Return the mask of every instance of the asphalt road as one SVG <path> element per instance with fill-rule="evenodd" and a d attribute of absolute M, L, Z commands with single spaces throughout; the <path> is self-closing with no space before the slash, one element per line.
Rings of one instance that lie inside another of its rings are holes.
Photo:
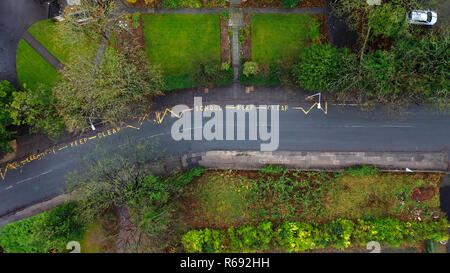
<path fill-rule="evenodd" d="M 271 104 L 288 105 L 288 111 L 280 111 L 279 123 L 280 133 L 279 150 L 326 151 L 437 151 L 450 148 L 450 121 L 449 116 L 440 115 L 429 109 L 421 107 L 412 107 L 405 109 L 401 117 L 386 116 L 384 109 L 378 108 L 371 112 L 360 111 L 357 106 L 343 106 L 328 104 L 327 114 L 315 107 L 307 115 L 295 107 L 302 107 L 307 111 L 314 102 L 297 102 L 305 96 L 299 91 L 280 88 L 259 88 L 251 94 L 245 94 L 243 87 L 237 86 L 210 89 L 206 95 L 203 90 L 183 91 L 173 92 L 156 100 L 159 110 L 181 103 L 193 103 L 193 96 L 203 94 L 203 106 L 208 105 L 213 101 L 227 111 L 225 105 L 250 104 L 260 105 L 269 100 L 275 102 Z M 164 155 L 182 154 L 191 151 L 222 150 L 259 150 L 261 141 L 208 141 L 204 140 L 190 141 L 174 141 L 171 136 L 171 126 L 177 118 L 166 116 L 161 124 L 152 122 L 155 116 L 153 112 L 141 125 L 137 120 L 130 123 L 119 131 L 102 129 L 81 137 L 76 143 L 59 145 L 49 150 L 47 155 L 36 158 L 27 158 L 20 167 L 6 169 L 3 165 L 1 170 L 5 178 L 0 183 L 0 215 L 13 211 L 59 194 L 64 187 L 66 174 L 71 170 L 83 170 L 86 158 L 99 158 L 103 151 L 108 151 L 110 155 L 116 153 L 119 147 L 126 145 L 135 145 L 140 140 L 146 139 L 158 145 L 157 149 Z M 189 129 L 193 129 L 196 125 L 192 124 Z M 321 106 L 326 106 L 323 100 Z M 205 118 L 204 123 L 209 119 Z"/>
<path fill-rule="evenodd" d="M 17 87 L 19 87 L 16 72 L 16 52 L 19 41 L 25 31 L 35 22 L 46 18 L 45 8 L 40 6 L 39 0 L 1 0 L 0 3 L 0 80 L 7 80 L 13 83 Z"/>

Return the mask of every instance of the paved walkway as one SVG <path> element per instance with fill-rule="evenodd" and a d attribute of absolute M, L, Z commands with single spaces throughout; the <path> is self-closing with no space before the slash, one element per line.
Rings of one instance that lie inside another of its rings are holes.
<path fill-rule="evenodd" d="M 35 50 L 49 63 L 57 70 L 61 70 L 63 67 L 62 63 L 54 56 L 39 42 L 29 33 L 25 32 L 23 36 L 23 39 Z"/>
<path fill-rule="evenodd" d="M 229 26 L 233 33 L 231 41 L 232 64 L 234 71 L 234 77 L 233 82 L 237 83 L 239 82 L 240 66 L 240 52 L 239 31 L 243 25 L 243 11 L 240 9 L 230 8 L 229 15 L 230 13 Z"/>

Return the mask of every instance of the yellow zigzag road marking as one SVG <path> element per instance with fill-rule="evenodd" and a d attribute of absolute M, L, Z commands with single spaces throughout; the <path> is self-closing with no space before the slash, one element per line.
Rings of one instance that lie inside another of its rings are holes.
<path fill-rule="evenodd" d="M 164 112 L 160 112 L 160 111 L 155 112 L 155 118 L 153 121 L 154 123 L 161 124 L 163 121 L 168 112 L 169 112 L 174 115 L 176 116 L 174 117 L 180 118 L 183 116 L 184 112 L 191 111 L 194 109 L 192 108 L 186 109 L 182 111 L 179 115 L 172 111 L 171 109 L 167 108 L 166 108 Z"/>
<path fill-rule="evenodd" d="M 309 113 L 314 107 L 318 105 L 318 103 L 316 102 L 307 110 L 306 110 L 302 107 L 293 107 L 293 109 L 300 110 L 302 110 L 305 115 L 309 114 Z M 327 102 L 325 102 L 325 111 L 323 108 L 319 108 L 325 113 L 323 114 L 327 114 Z"/>
<path fill-rule="evenodd" d="M 50 149 L 48 149 L 43 152 L 38 154 L 34 154 L 29 156 L 23 160 L 10 163 L 7 163 L 4 169 L 0 169 L 0 177 L 4 180 L 8 171 L 12 169 L 16 169 L 25 165 L 35 160 L 39 160 L 45 157 L 46 155 L 51 153 L 56 154 L 55 148 L 59 151 L 69 148 L 69 145 L 65 145 L 59 147 L 55 146 Z M 168 113 L 172 113 L 175 117 L 180 118 L 183 116 L 184 112 L 192 111 L 194 108 L 185 109 L 179 114 L 174 113 L 171 109 L 167 108 L 163 111 L 155 111 L 155 117 L 153 120 L 154 123 L 161 124 Z M 293 107 L 293 109 L 300 110 L 306 115 L 316 106 L 319 104 L 316 101 L 307 111 L 302 107 Z M 142 126 L 145 120 L 148 120 L 150 114 L 146 114 L 139 118 L 138 122 L 139 126 Z M 136 130 L 140 130 L 140 127 L 136 127 L 128 124 L 124 126 Z M 99 136 L 93 136 L 86 139 L 91 140 L 98 138 L 101 139 L 106 136 L 105 134 L 103 137 Z M 321 108 L 321 110 L 327 115 L 327 102 L 325 102 L 325 109 Z M 235 106 L 226 106 L 227 109 L 235 109 Z M 266 106 L 261 106 L 256 109 L 266 109 Z M 72 147 L 76 147 L 76 145 Z"/>

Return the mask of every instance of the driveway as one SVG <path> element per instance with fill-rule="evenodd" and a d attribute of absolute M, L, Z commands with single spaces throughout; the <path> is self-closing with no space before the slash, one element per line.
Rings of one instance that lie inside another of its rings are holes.
<path fill-rule="evenodd" d="M 18 44 L 24 33 L 33 23 L 47 18 L 45 8 L 40 6 L 39 0 L 1 0 L 0 3 L 0 80 L 7 80 L 13 83 L 18 88 L 19 86 L 16 71 L 16 52 Z"/>

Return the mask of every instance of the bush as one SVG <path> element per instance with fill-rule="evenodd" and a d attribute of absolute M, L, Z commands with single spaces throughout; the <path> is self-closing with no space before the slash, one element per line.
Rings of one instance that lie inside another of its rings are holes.
<path fill-rule="evenodd" d="M 81 241 L 84 231 L 84 227 L 76 220 L 75 209 L 75 203 L 63 203 L 63 204 L 50 210 L 27 219 L 12 223 L 2 227 L 0 234 L 0 244 L 5 252 L 14 253 L 24 253 L 47 252 L 51 251 L 64 252 L 68 241 Z"/>
<path fill-rule="evenodd" d="M 7 128 L 13 121 L 10 110 L 8 109 L 12 101 L 12 96 L 13 92 L 15 92 L 12 86 L 9 81 L 3 80 L 5 81 L 0 81 L 0 151 L 10 152 L 13 150 L 10 146 L 9 142 L 14 135 L 16 133 L 7 129 Z"/>
<path fill-rule="evenodd" d="M 258 64 L 255 62 L 247 61 L 249 62 L 245 62 L 243 66 L 243 74 L 247 77 L 254 75 L 256 75 L 259 71 Z"/>
<path fill-rule="evenodd" d="M 345 173 L 346 173 L 353 176 L 361 176 L 359 177 L 373 176 L 377 174 L 378 174 L 379 171 L 377 167 L 375 166 L 362 166 L 358 167 L 355 167 L 346 169 Z"/>
<path fill-rule="evenodd" d="M 282 5 L 283 6 L 289 8 L 293 8 L 293 7 L 297 6 L 297 5 L 300 0 L 283 0 L 281 1 Z"/>
<path fill-rule="evenodd" d="M 268 166 L 264 166 L 260 171 L 261 173 L 273 175 L 280 174 L 282 174 L 287 171 L 287 169 L 281 166 L 275 165 L 266 165 Z"/>
<path fill-rule="evenodd" d="M 299 86 L 310 90 L 324 91 L 330 88 L 332 83 L 339 77 L 340 72 L 339 70 L 342 59 L 351 55 L 347 49 L 338 49 L 333 47 L 329 44 L 313 44 L 305 49 L 300 56 L 300 63 L 295 67 L 293 71 L 297 78 L 297 82 Z"/>
<path fill-rule="evenodd" d="M 182 237 L 182 243 L 186 252 L 250 252 L 271 249 L 291 252 L 322 248 L 331 246 L 340 249 L 344 249 L 351 246 L 366 246 L 369 241 L 377 241 L 381 244 L 396 247 L 403 243 L 413 244 L 422 240 L 431 239 L 438 241 L 449 240 L 447 231 L 448 223 L 446 219 L 442 218 L 437 221 L 429 222 L 405 221 L 389 218 L 378 218 L 371 220 L 359 220 L 355 222 L 348 220 L 339 219 L 326 224 L 316 224 L 303 222 L 286 222 L 273 230 L 270 222 L 262 222 L 258 227 L 250 226 L 243 226 L 237 229 L 230 227 L 227 231 L 197 230 L 190 231 Z"/>
<path fill-rule="evenodd" d="M 373 31 L 374 35 L 382 35 L 386 37 L 391 37 L 395 36 L 406 29 L 406 22 L 405 17 L 406 11 L 403 7 L 389 3 L 383 3 L 383 4 L 373 9 L 369 12 L 369 24 Z"/>

